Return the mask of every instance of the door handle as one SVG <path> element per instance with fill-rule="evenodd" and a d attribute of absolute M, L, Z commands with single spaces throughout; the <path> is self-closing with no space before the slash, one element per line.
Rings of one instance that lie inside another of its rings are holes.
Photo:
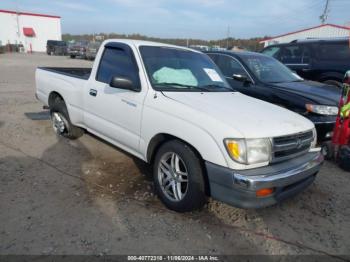
<path fill-rule="evenodd" d="M 97 95 L 97 90 L 93 89 L 90 89 L 89 94 L 92 96 L 96 97 Z"/>

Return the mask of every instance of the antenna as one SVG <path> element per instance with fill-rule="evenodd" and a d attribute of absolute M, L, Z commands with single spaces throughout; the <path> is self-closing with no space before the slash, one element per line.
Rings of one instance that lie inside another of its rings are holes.
<path fill-rule="evenodd" d="M 326 4 L 322 15 L 319 17 L 321 21 L 322 24 L 325 24 L 326 20 L 327 22 L 329 11 L 330 11 L 329 8 L 329 4 L 330 0 L 326 0 Z"/>

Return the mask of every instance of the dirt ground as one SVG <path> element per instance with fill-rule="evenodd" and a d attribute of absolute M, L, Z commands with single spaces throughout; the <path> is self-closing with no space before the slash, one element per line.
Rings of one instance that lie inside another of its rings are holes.
<path fill-rule="evenodd" d="M 350 174 L 342 171 L 332 163 L 326 162 L 314 184 L 303 193 L 276 206 L 258 210 L 242 210 L 211 200 L 202 211 L 180 214 L 167 210 L 154 195 L 147 166 L 121 151 L 88 134 L 75 141 L 59 139 L 53 133 L 47 112 L 43 111 L 42 104 L 35 99 L 35 67 L 40 66 L 90 66 L 92 62 L 64 57 L 53 57 L 42 54 L 31 55 L 17 54 L 0 55 L 0 254 L 147 254 L 268 254 L 281 255 L 290 254 L 321 255 L 325 258 L 339 260 L 350 259 Z"/>

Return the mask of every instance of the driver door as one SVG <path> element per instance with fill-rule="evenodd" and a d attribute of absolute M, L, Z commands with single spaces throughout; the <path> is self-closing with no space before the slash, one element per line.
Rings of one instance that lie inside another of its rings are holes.
<path fill-rule="evenodd" d="M 117 143 L 121 147 L 125 146 L 135 151 L 139 151 L 139 145 L 141 118 L 143 103 L 145 97 L 146 91 L 142 90 L 139 77 L 139 70 L 132 50 L 128 45 L 119 43 L 106 44 L 96 75 L 95 79 L 91 78 L 89 80 L 88 87 L 85 91 L 84 96 L 84 120 L 85 124 L 92 133 L 97 133 L 113 143 Z M 116 88 L 110 86 L 111 79 L 116 76 L 130 79 L 134 86 L 139 86 L 139 91 L 134 91 Z"/>

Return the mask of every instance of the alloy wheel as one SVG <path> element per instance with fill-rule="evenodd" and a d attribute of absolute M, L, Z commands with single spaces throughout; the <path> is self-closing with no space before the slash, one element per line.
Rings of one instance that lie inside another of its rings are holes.
<path fill-rule="evenodd" d="M 177 202 L 182 200 L 185 196 L 188 190 L 188 175 L 187 168 L 184 162 L 179 155 L 173 152 L 166 152 L 160 159 L 158 166 L 158 181 L 162 190 L 164 194 L 169 200 Z"/>

